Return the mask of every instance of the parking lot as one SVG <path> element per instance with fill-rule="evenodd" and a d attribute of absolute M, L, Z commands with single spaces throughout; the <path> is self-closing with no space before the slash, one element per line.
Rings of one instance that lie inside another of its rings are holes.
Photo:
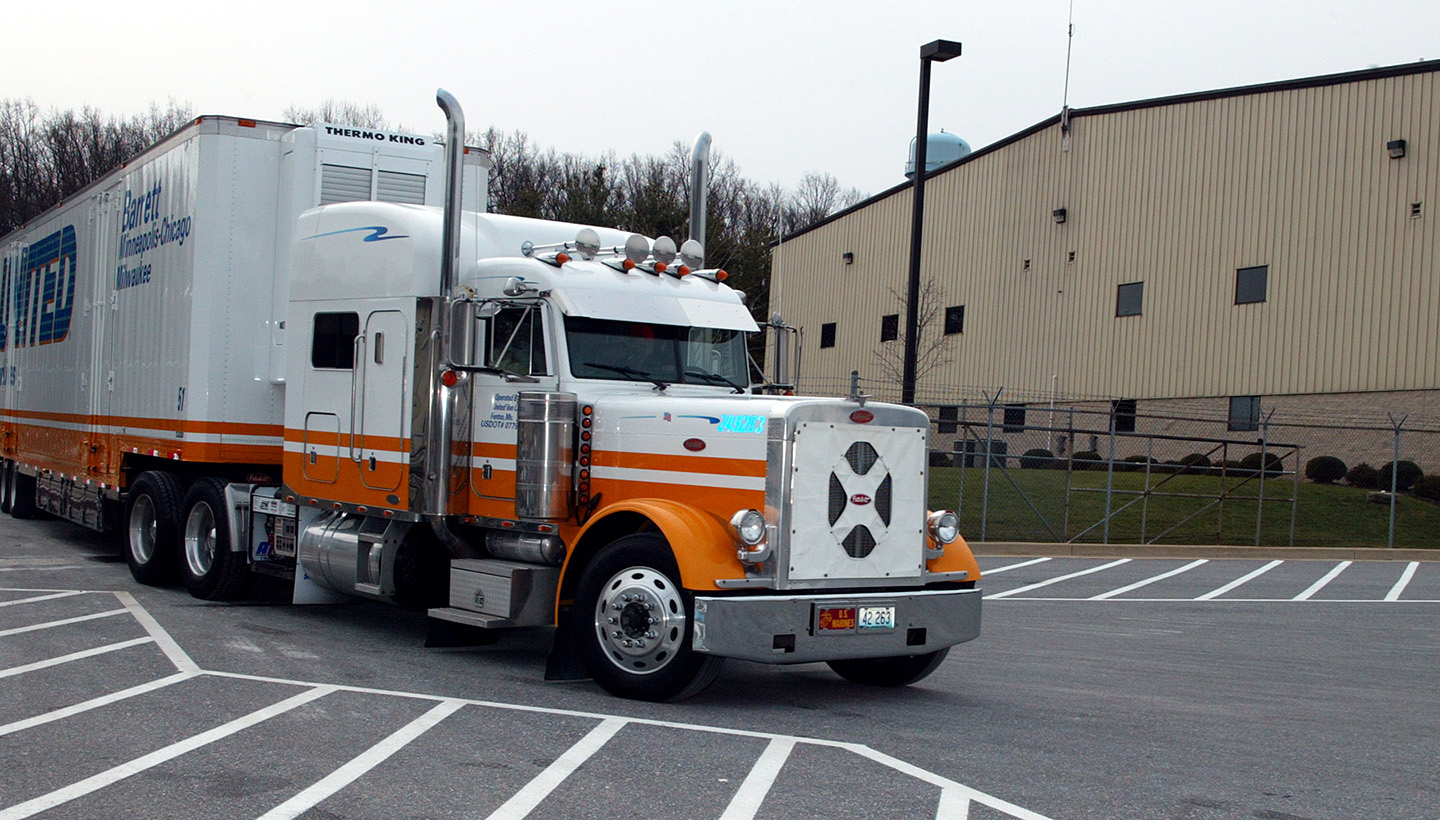
<path fill-rule="evenodd" d="M 909 690 L 868 690 L 846 684 L 820 664 L 790 668 L 731 663 L 711 690 L 687 703 L 654 705 L 614 700 L 589 683 L 543 683 L 546 631 L 517 633 L 491 648 L 426 649 L 424 618 L 369 603 L 299 608 L 263 595 L 243 605 L 203 604 L 180 591 L 137 586 L 103 540 L 62 523 L 0 522 L 0 817 L 172 817 L 785 818 L 803 816 L 874 818 L 1219 817 L 1223 818 L 1440 817 L 1440 774 L 1432 748 L 1440 717 L 1432 692 L 1440 666 L 1440 564 L 1429 562 L 1029 558 L 985 558 L 986 622 L 980 641 L 955 649 L 937 674 Z"/>

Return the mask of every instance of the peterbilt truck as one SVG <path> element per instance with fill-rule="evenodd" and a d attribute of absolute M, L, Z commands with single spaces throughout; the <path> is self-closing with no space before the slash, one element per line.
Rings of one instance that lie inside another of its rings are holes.
<path fill-rule="evenodd" d="M 683 699 L 711 683 L 725 658 L 780 664 L 827 662 L 840 676 L 866 685 L 907 685 L 933 672 L 951 647 L 979 635 L 979 570 L 951 512 L 926 509 L 929 418 L 918 409 L 851 398 L 808 398 L 759 390 L 746 339 L 760 329 L 724 272 L 703 262 L 706 134 L 695 145 L 689 239 L 682 244 L 609 229 L 485 213 L 486 156 L 464 146 L 463 113 L 444 90 L 436 98 L 448 118 L 444 148 L 424 137 L 334 126 L 303 126 L 203 117 L 4 240 L 0 274 L 0 356 L 4 402 L 0 507 L 21 518 L 42 512 L 122 535 L 128 568 L 141 584 L 183 583 L 197 598 L 235 600 L 261 575 L 282 578 L 297 605 L 365 597 L 425 611 L 435 625 L 489 639 L 511 628 L 555 627 L 546 678 L 590 677 L 614 695 L 651 700 Z"/>

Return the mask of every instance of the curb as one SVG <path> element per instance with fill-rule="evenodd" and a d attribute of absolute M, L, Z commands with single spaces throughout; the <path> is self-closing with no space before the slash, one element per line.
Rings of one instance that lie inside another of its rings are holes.
<path fill-rule="evenodd" d="M 1407 561 L 1440 561 L 1440 549 L 1397 549 L 1362 547 L 1259 547 L 1224 545 L 1166 545 L 1057 543 L 1051 542 L 973 542 L 969 544 L 975 556 L 1046 556 L 1051 557 L 1225 559 Z"/>

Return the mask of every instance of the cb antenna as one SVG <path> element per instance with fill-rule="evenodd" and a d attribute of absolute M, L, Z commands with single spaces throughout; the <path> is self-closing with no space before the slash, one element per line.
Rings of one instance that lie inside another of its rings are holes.
<path fill-rule="evenodd" d="M 1074 0 L 1069 1 L 1069 15 L 1067 31 L 1067 48 L 1065 69 L 1064 88 L 1062 96 L 1061 126 L 1062 138 L 1062 150 L 1068 151 L 1070 146 L 1070 110 L 1068 104 L 1068 92 L 1073 44 L 1074 27 L 1073 18 Z"/>

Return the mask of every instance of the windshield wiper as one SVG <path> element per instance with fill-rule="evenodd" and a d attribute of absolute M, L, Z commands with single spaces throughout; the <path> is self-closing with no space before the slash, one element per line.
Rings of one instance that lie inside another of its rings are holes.
<path fill-rule="evenodd" d="M 623 375 L 640 377 L 640 379 L 652 382 L 658 390 L 665 390 L 669 385 L 665 382 L 658 379 L 647 372 L 626 366 L 621 366 L 592 362 L 585 362 L 584 366 L 605 370 Z"/>
<path fill-rule="evenodd" d="M 742 386 L 720 374 L 709 372 L 697 367 L 689 367 L 684 370 L 684 375 L 698 377 L 712 384 L 722 384 L 732 387 L 735 394 L 743 394 L 745 391 Z"/>

